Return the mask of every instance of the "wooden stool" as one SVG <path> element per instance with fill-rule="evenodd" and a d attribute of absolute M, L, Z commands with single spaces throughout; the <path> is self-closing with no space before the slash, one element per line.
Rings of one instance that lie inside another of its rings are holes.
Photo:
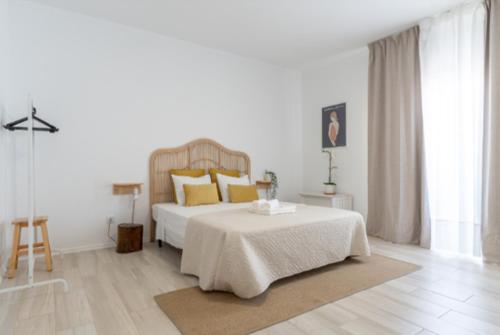
<path fill-rule="evenodd" d="M 28 218 L 20 218 L 13 221 L 14 228 L 12 248 L 12 254 L 9 263 L 7 275 L 7 278 L 11 278 L 15 277 L 19 256 L 28 254 L 28 244 L 20 245 L 22 228 L 28 228 Z M 42 242 L 33 243 L 33 253 L 38 254 L 45 253 L 45 260 L 47 271 L 52 271 L 52 259 L 47 227 L 48 217 L 44 216 L 45 217 L 34 217 L 33 228 L 40 227 L 42 234 Z"/>
<path fill-rule="evenodd" d="M 138 251 L 142 250 L 143 244 L 143 224 L 131 224 L 123 223 L 118 225 L 117 238 L 117 244 L 116 251 L 119 253 L 126 253 Z"/>

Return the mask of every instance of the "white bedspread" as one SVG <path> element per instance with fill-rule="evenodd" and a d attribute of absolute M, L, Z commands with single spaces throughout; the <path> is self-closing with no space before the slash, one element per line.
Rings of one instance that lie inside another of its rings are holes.
<path fill-rule="evenodd" d="M 181 265 L 181 272 L 198 276 L 200 287 L 204 290 L 219 290 L 232 292 L 242 298 L 252 298 L 264 292 L 271 283 L 279 279 L 343 260 L 349 256 L 370 254 L 364 221 L 361 215 L 355 212 L 331 208 L 299 205 L 295 214 L 265 216 L 249 213 L 247 209 L 237 209 L 199 215 L 190 218 L 187 225 Z"/>

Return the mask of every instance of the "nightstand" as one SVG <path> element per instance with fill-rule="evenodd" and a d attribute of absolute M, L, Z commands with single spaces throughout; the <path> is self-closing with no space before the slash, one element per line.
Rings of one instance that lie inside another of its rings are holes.
<path fill-rule="evenodd" d="M 344 194 L 326 195 L 322 193 L 307 192 L 299 193 L 302 203 L 309 205 L 338 208 L 341 209 L 352 210 L 353 206 L 353 199 L 352 195 Z"/>
<path fill-rule="evenodd" d="M 119 253 L 126 253 L 138 251 L 142 250 L 143 246 L 143 224 L 120 223 L 117 228 L 117 242 L 116 251 Z"/>

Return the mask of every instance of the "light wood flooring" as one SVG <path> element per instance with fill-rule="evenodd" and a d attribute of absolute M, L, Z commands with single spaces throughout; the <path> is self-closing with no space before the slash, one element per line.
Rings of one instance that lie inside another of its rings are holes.
<path fill-rule="evenodd" d="M 104 334 L 108 335 L 147 334 L 180 334 L 176 328 L 155 304 L 153 296 L 160 293 L 195 285 L 196 279 L 179 274 L 180 254 L 170 247 L 157 248 L 155 244 L 148 244 L 142 252 L 120 255 L 109 249 L 70 254 L 54 258 L 54 271 L 50 274 L 43 271 L 43 259 L 37 259 L 36 279 L 41 280 L 61 276 L 67 279 L 71 286 L 69 293 L 64 293 L 60 286 L 46 286 L 22 292 L 0 295 L 0 334 L 52 334 L 63 335 Z M 372 250 L 376 253 L 422 265 L 423 269 L 411 274 L 322 307 L 256 333 L 260 335 L 347 334 L 371 335 L 378 334 L 448 334 L 452 335 L 469 334 L 500 334 L 500 267 L 493 265 L 485 265 L 463 258 L 443 255 L 416 247 L 391 244 L 377 239 L 371 239 Z M 26 276 L 21 273 L 27 262 L 22 262 L 20 271 L 15 280 L 4 280 L 2 287 L 25 281 Z"/>

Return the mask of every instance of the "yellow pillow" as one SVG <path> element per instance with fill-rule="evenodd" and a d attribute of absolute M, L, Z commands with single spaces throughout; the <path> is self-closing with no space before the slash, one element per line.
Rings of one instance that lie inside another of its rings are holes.
<path fill-rule="evenodd" d="M 219 200 L 222 200 L 222 198 L 216 175 L 219 174 L 232 177 L 240 177 L 240 171 L 238 170 L 230 170 L 216 169 L 212 168 L 207 172 L 209 172 L 211 179 L 212 183 L 216 183 L 217 185 L 217 189 L 219 197 Z"/>
<path fill-rule="evenodd" d="M 185 206 L 193 206 L 207 204 L 214 204 L 219 203 L 216 184 L 212 183 L 213 184 L 202 184 L 198 185 L 184 184 L 183 186 L 185 194 Z"/>
<path fill-rule="evenodd" d="M 179 176 L 200 177 L 206 174 L 204 169 L 171 169 L 170 171 L 169 169 L 170 176 L 175 175 Z M 174 202 L 177 203 L 177 199 L 175 191 L 175 187 L 172 187 L 173 197 Z M 173 182 L 171 178 L 171 182 L 173 186 Z"/>
<path fill-rule="evenodd" d="M 235 185 L 229 184 L 228 187 L 229 201 L 233 203 L 248 202 L 260 199 L 259 198 L 256 185 Z"/>

